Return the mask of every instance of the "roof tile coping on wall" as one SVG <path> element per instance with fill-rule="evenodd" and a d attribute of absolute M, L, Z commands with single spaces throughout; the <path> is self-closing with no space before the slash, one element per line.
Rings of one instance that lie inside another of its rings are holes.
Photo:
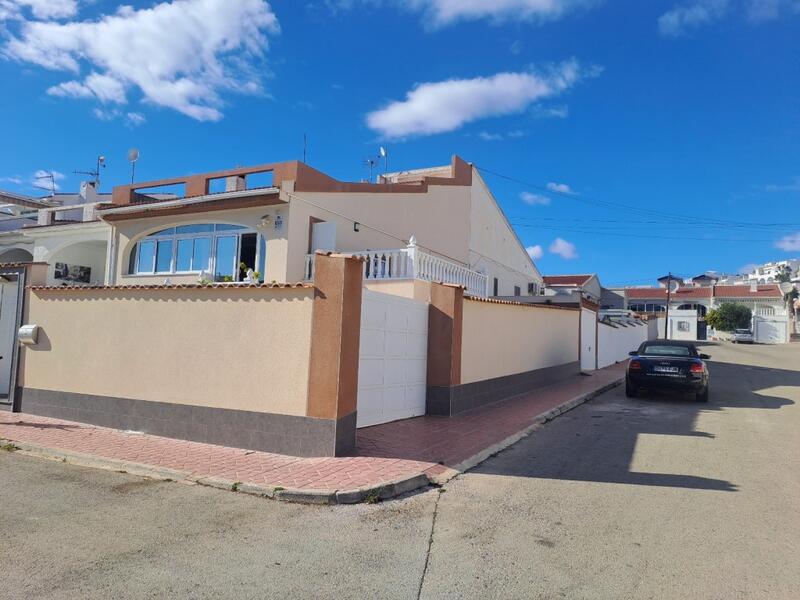
<path fill-rule="evenodd" d="M 151 290 L 174 289 L 251 289 L 255 288 L 272 289 L 292 289 L 303 288 L 312 289 L 314 285 L 307 283 L 300 282 L 296 283 L 264 283 L 254 284 L 232 283 L 184 284 L 142 284 L 107 286 L 101 285 L 46 286 L 28 286 L 28 289 L 38 291 L 76 291 L 99 290 Z"/>
<path fill-rule="evenodd" d="M 579 307 L 568 307 L 551 304 L 529 303 L 506 300 L 502 300 L 493 298 L 487 298 L 468 295 L 464 295 L 464 299 L 468 300 L 491 303 L 534 308 L 539 308 L 560 310 L 573 311 L 578 311 Z"/>

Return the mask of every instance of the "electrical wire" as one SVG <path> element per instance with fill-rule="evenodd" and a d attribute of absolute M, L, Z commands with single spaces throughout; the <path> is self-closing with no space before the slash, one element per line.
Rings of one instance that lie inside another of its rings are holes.
<path fill-rule="evenodd" d="M 754 227 L 760 224 L 703 217 L 702 219 L 695 216 L 676 213 L 667 213 L 662 211 L 633 206 L 617 202 L 589 198 L 582 195 L 554 190 L 542 185 L 527 181 L 475 165 L 478 171 L 549 194 L 567 198 L 593 206 L 602 206 L 634 212 L 640 214 L 652 216 L 658 216 L 670 223 L 677 222 L 691 222 L 717 226 L 722 225 L 733 225 L 745 227 Z M 788 225 L 783 223 L 770 225 Z"/>

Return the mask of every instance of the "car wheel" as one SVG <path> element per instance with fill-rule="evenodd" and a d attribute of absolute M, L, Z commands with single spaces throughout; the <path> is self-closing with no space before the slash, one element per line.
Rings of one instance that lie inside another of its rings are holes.
<path fill-rule="evenodd" d="M 638 397 L 638 388 L 626 379 L 625 392 L 626 397 L 630 398 L 634 398 Z"/>
<path fill-rule="evenodd" d="M 709 391 L 707 386 L 702 392 L 698 393 L 697 393 L 695 397 L 698 402 L 708 402 L 709 398 Z"/>

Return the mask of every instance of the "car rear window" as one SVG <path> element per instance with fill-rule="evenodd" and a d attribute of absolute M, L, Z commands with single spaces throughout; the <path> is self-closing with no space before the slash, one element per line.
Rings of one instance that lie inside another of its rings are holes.
<path fill-rule="evenodd" d="M 641 354 L 661 356 L 675 356 L 686 357 L 691 356 L 690 350 L 688 346 L 658 345 L 646 345 Z"/>
<path fill-rule="evenodd" d="M 749 334 L 751 333 L 750 330 L 744 329 L 737 329 L 736 328 L 735 333 L 740 334 Z"/>

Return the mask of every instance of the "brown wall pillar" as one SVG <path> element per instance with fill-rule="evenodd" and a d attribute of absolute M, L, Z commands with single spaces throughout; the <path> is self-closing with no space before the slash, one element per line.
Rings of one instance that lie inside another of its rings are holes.
<path fill-rule="evenodd" d="M 463 307 L 463 288 L 451 285 L 434 283 L 431 286 L 431 301 L 429 309 L 426 414 L 451 415 L 452 387 L 461 384 L 461 362 Z"/>
<path fill-rule="evenodd" d="M 312 321 L 312 334 L 307 417 L 332 420 L 336 421 L 336 431 L 333 454 L 340 455 L 351 452 L 355 447 L 362 286 L 362 260 L 345 255 L 317 253 L 315 257 L 315 294 Z"/>

